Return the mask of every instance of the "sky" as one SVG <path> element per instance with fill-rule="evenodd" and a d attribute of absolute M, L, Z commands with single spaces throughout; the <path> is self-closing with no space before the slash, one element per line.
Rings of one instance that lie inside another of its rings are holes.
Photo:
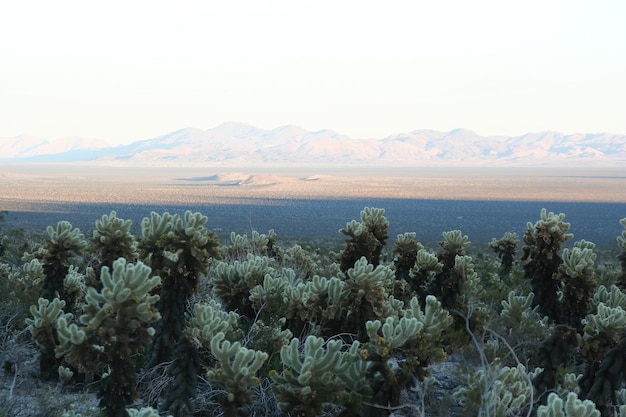
<path fill-rule="evenodd" d="M 354 138 L 378 138 L 419 129 L 450 130 L 464 127 L 482 135 L 517 135 L 548 130 L 564 133 L 626 133 L 626 1 L 528 0 L 522 2 L 473 0 L 469 1 L 272 0 L 80 1 L 19 0 L 0 4 L 0 138 L 26 134 L 48 139 L 78 136 L 119 144 L 156 137 L 186 127 L 209 129 L 231 120 L 266 129 L 292 124 L 311 130 L 331 129 Z"/>

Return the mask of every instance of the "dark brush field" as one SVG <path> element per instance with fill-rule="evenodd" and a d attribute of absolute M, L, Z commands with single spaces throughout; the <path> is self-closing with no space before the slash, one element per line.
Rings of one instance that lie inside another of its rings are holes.
<path fill-rule="evenodd" d="M 401 232 L 416 232 L 418 240 L 426 244 L 438 242 L 443 231 L 459 229 L 476 245 L 483 245 L 508 231 L 523 235 L 527 222 L 537 222 L 543 206 L 549 211 L 565 213 L 575 240 L 585 239 L 607 248 L 614 247 L 622 228 L 618 221 L 626 216 L 626 171 L 615 168 L 578 169 L 496 168 L 462 168 L 368 169 L 272 168 L 247 169 L 228 167 L 194 168 L 140 168 L 66 165 L 28 166 L 22 164 L 0 167 L 0 210 L 7 210 L 7 226 L 44 229 L 60 220 L 67 220 L 89 233 L 96 219 L 115 210 L 119 217 L 132 220 L 137 233 L 142 219 L 152 212 L 182 213 L 186 210 L 199 211 L 208 216 L 208 227 L 214 229 L 223 242 L 231 231 L 241 234 L 256 230 L 263 233 L 273 228 L 281 239 L 320 239 L 342 242 L 342 236 L 338 231 L 350 220 L 358 218 L 364 206 L 384 208 L 391 225 L 390 242 Z"/>

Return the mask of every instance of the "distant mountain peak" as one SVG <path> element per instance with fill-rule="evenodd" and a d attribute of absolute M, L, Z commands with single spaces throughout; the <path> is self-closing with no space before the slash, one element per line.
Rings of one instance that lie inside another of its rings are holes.
<path fill-rule="evenodd" d="M 0 138 L 0 161 L 61 162 L 86 161 L 102 163 L 189 165 L 221 164 L 226 165 L 336 165 L 389 166 L 466 165 L 572 165 L 623 166 L 626 162 L 626 136 L 605 133 L 568 135 L 557 132 L 535 132 L 513 137 L 499 136 L 484 137 L 469 129 L 459 128 L 446 132 L 424 129 L 390 135 L 380 139 L 354 139 L 329 129 L 310 131 L 295 125 L 283 125 L 270 130 L 258 128 L 249 124 L 230 121 L 206 130 L 190 127 L 181 129 L 150 139 L 141 140 L 125 145 L 111 147 L 101 141 L 72 137 L 49 141 L 25 135 L 11 138 Z"/>

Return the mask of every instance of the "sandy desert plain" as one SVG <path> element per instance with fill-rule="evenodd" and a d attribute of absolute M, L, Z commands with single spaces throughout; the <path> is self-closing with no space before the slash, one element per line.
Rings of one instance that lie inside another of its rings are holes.
<path fill-rule="evenodd" d="M 300 167 L 278 166 L 246 167 L 215 166 L 197 167 L 148 167 L 108 166 L 81 164 L 44 164 L 6 163 L 0 167 L 0 210 L 36 210 L 37 203 L 59 202 L 76 203 L 111 203 L 144 204 L 158 203 L 177 205 L 205 203 L 227 204 L 236 201 L 273 198 L 314 199 L 386 198 L 401 199 L 597 202 L 626 203 L 626 168 L 539 167 L 402 167 L 398 168 L 370 167 Z"/>
<path fill-rule="evenodd" d="M 208 225 L 225 240 L 231 231 L 238 233 L 263 232 L 273 228 L 280 237 L 299 239 L 319 238 L 342 242 L 338 229 L 353 219 L 358 219 L 360 210 L 365 206 L 385 208 L 390 224 L 390 235 L 416 230 L 419 240 L 436 244 L 444 230 L 460 229 L 476 243 L 485 243 L 507 231 L 523 234 L 527 223 L 538 221 L 541 208 L 565 214 L 577 239 L 583 238 L 612 248 L 621 229 L 619 220 L 626 216 L 626 170 L 619 168 L 582 168 L 428 167 L 404 168 L 358 167 L 244 167 L 222 166 L 190 167 L 141 167 L 74 164 L 21 164 L 0 165 L 0 209 L 10 212 L 6 220 L 15 226 L 42 230 L 60 220 L 67 220 L 83 230 L 92 230 L 95 220 L 112 210 L 137 225 L 150 211 L 180 213 L 186 210 L 199 211 L 208 216 Z"/>

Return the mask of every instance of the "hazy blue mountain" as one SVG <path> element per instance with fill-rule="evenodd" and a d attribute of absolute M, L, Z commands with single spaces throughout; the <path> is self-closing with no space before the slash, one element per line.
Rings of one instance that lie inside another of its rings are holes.
<path fill-rule="evenodd" d="M 604 133 L 567 135 L 556 132 L 529 133 L 516 137 L 494 136 L 484 137 L 466 129 L 456 129 L 451 131 L 417 130 L 393 135 L 378 139 L 354 139 L 331 130 L 309 131 L 297 126 L 289 125 L 270 130 L 261 129 L 244 123 L 228 122 L 211 129 L 186 128 L 150 139 L 137 141 L 124 146 L 110 146 L 104 143 L 82 138 L 67 138 L 51 141 L 25 136 L 0 139 L 0 161 L 63 162 L 88 161 L 98 163 L 167 165 L 214 164 L 295 164 L 302 165 L 313 164 L 399 166 L 432 165 L 541 165 L 580 164 L 603 166 L 626 166 L 626 136 Z"/>

